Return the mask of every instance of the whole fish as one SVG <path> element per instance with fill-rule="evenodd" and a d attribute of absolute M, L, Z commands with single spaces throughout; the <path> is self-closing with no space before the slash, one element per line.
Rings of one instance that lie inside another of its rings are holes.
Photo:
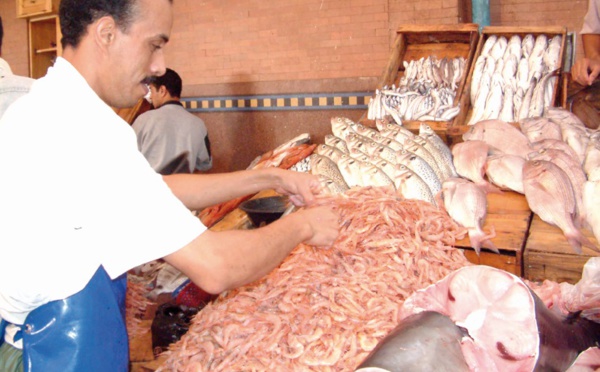
<path fill-rule="evenodd" d="M 531 150 L 530 142 L 527 138 L 520 130 L 509 124 L 500 120 L 484 120 L 470 127 L 468 131 L 464 133 L 462 137 L 464 141 L 477 140 L 481 140 L 487 143 L 489 146 L 507 154 L 517 155 L 526 159 Z"/>
<path fill-rule="evenodd" d="M 583 167 L 587 177 L 589 181 L 600 181 L 600 136 L 597 136 L 600 132 L 596 132 L 598 133 L 590 136 L 590 140 L 586 149 L 586 153 L 584 162 Z"/>
<path fill-rule="evenodd" d="M 338 159 L 345 153 L 343 152 L 337 148 L 326 144 L 320 144 L 314 149 L 315 153 L 321 155 L 325 156 L 329 158 L 333 161 L 337 163 Z"/>
<path fill-rule="evenodd" d="M 484 113 L 483 115 L 483 119 L 498 119 L 502 107 L 503 97 L 503 87 L 502 82 L 503 80 L 501 74 L 496 71 L 492 76 L 492 80 L 489 94 L 486 100 Z"/>
<path fill-rule="evenodd" d="M 311 174 L 318 175 L 316 176 L 322 175 L 330 179 L 343 188 L 349 188 L 337 165 L 330 159 L 324 156 L 314 153 L 309 156 L 310 170 Z"/>
<path fill-rule="evenodd" d="M 377 135 L 379 135 L 379 131 L 373 128 L 365 126 L 361 124 L 357 123 L 353 123 L 349 125 L 354 131 L 360 135 L 373 139 Z"/>
<path fill-rule="evenodd" d="M 340 138 L 345 139 L 348 134 L 352 133 L 356 133 L 344 118 L 340 117 L 335 117 L 331 118 L 331 127 L 333 135 L 334 135 Z"/>
<path fill-rule="evenodd" d="M 522 172 L 523 166 L 526 160 L 519 156 L 506 154 L 494 154 L 487 157 L 485 170 L 487 178 L 492 184 L 502 189 L 508 189 L 519 193 L 524 194 L 523 185 L 523 176 Z"/>
<path fill-rule="evenodd" d="M 531 143 L 547 139 L 551 139 L 562 140 L 562 135 L 560 126 L 550 119 L 543 117 L 534 117 L 530 118 L 526 118 L 518 122 L 522 131 Z"/>
<path fill-rule="evenodd" d="M 479 256 L 482 245 L 498 253 L 498 250 L 490 239 L 496 237 L 495 230 L 488 234 L 485 233 L 482 228 L 487 214 L 487 202 L 486 193 L 477 185 L 463 178 L 451 178 L 442 183 L 442 192 L 444 204 L 446 210 L 452 219 L 462 226 L 467 228 L 471 246 Z"/>
<path fill-rule="evenodd" d="M 529 109 L 528 117 L 538 117 L 542 116 L 544 112 L 545 98 L 545 92 L 548 87 L 548 81 L 551 77 L 555 76 L 558 71 L 554 70 L 544 74 L 535 87 L 532 97 Z"/>
<path fill-rule="evenodd" d="M 554 121 L 560 126 L 562 138 L 576 153 L 581 163 L 585 160 L 585 155 L 588 143 L 589 143 L 589 136 L 586 127 L 576 115 L 565 109 L 548 107 L 544 112 L 544 116 Z"/>
<path fill-rule="evenodd" d="M 527 59 L 521 59 L 517 65 L 516 79 L 517 87 L 520 88 L 525 93 L 529 87 L 530 83 L 529 72 L 529 67 Z"/>
<path fill-rule="evenodd" d="M 573 189 L 575 201 L 575 208 L 574 221 L 577 226 L 583 226 L 584 213 L 583 198 L 583 190 L 584 184 L 587 180 L 584 170 L 580 162 L 563 151 L 555 149 L 542 149 L 529 154 L 529 160 L 543 160 L 551 162 L 556 165 L 565 172 L 571 183 Z"/>
<path fill-rule="evenodd" d="M 507 37 L 502 36 L 498 37 L 496 42 L 493 46 L 490 52 L 490 55 L 495 59 L 493 60 L 498 61 L 502 59 L 507 48 L 508 42 L 506 38 Z"/>
<path fill-rule="evenodd" d="M 415 141 L 411 140 L 405 140 L 405 142 L 403 143 L 405 150 L 417 155 L 427 162 L 433 170 L 438 178 L 438 179 L 442 180 L 445 176 L 443 172 L 438 165 L 438 163 L 432 154 L 423 146 L 419 143 Z"/>
<path fill-rule="evenodd" d="M 545 34 L 541 34 L 536 37 L 534 45 L 530 55 L 528 59 L 531 61 L 532 58 L 542 57 L 547 48 L 548 44 L 547 36 Z"/>
<path fill-rule="evenodd" d="M 518 58 L 511 54 L 504 59 L 504 66 L 501 72 L 505 90 L 509 87 L 516 91 L 517 86 L 517 82 L 516 78 L 518 65 Z"/>
<path fill-rule="evenodd" d="M 529 112 L 533 95 L 536 85 L 536 79 L 532 78 L 529 86 L 524 95 L 523 100 L 521 104 L 517 118 L 518 121 L 522 120 L 529 117 Z"/>
<path fill-rule="evenodd" d="M 431 155 L 442 175 L 442 179 L 440 181 L 452 176 L 452 167 L 445 161 L 444 156 L 440 150 L 431 142 L 427 138 L 419 136 L 415 136 L 413 141 L 421 145 Z"/>
<path fill-rule="evenodd" d="M 405 150 L 399 153 L 398 158 L 398 164 L 404 165 L 418 175 L 428 186 L 434 196 L 441 190 L 441 180 L 437 176 L 434 171 L 428 163 L 423 159 L 415 154 L 409 152 Z"/>
<path fill-rule="evenodd" d="M 535 213 L 544 221 L 561 229 L 568 242 L 576 253 L 582 254 L 582 244 L 591 248 L 591 249 L 598 250 L 581 232 L 574 224 L 573 217 L 575 210 L 575 198 L 573 188 L 569 179 L 565 172 L 556 165 L 551 162 L 542 160 L 527 160 L 523 168 L 523 181 L 525 196 L 531 210 Z"/>
<path fill-rule="evenodd" d="M 526 59 L 527 60 L 531 54 L 532 51 L 535 43 L 535 38 L 532 34 L 528 34 L 524 36 L 524 37 L 521 44 L 522 48 L 522 58 Z"/>
<path fill-rule="evenodd" d="M 324 175 L 320 174 L 318 176 L 320 184 L 322 188 L 326 193 L 331 194 L 341 194 L 349 189 L 345 183 L 341 184 L 336 182 Z"/>
<path fill-rule="evenodd" d="M 505 59 L 509 58 L 514 57 L 516 61 L 520 61 L 522 54 L 521 37 L 518 35 L 512 35 L 508 42 L 507 49 L 507 51 L 504 57 Z"/>
<path fill-rule="evenodd" d="M 389 186 L 395 188 L 394 182 L 392 180 L 383 170 L 371 163 L 359 161 L 359 167 L 362 179 L 362 184 L 365 186 L 373 186 L 380 187 Z"/>
<path fill-rule="evenodd" d="M 487 99 L 490 89 L 491 79 L 491 75 L 484 73 L 481 78 L 476 99 L 472 104 L 473 108 L 470 120 L 468 121 L 468 125 L 473 125 L 483 119 L 484 114 L 486 106 Z"/>
<path fill-rule="evenodd" d="M 485 192 L 500 192 L 500 190 L 488 182 L 485 178 L 485 168 L 489 150 L 489 146 L 486 142 L 479 140 L 470 140 L 455 144 L 452 149 L 455 168 L 460 176 L 469 180 L 475 183 Z"/>
<path fill-rule="evenodd" d="M 455 177 L 459 174 L 457 174 L 453 164 L 453 160 L 451 151 L 449 147 L 443 139 L 428 125 L 421 122 L 419 130 L 419 136 L 428 139 L 438 150 L 441 154 L 445 163 L 450 167 L 451 171 L 452 177 Z"/>
<path fill-rule="evenodd" d="M 337 163 L 337 166 L 345 182 L 348 186 L 350 188 L 358 186 L 367 186 L 363 181 L 363 179 L 360 167 L 360 161 L 347 155 L 341 157 Z"/>
<path fill-rule="evenodd" d="M 537 151 L 541 149 L 557 149 L 562 151 L 566 153 L 575 159 L 579 159 L 579 157 L 575 151 L 565 142 L 561 140 L 551 139 L 546 139 L 538 141 L 531 144 L 533 151 Z"/>
<path fill-rule="evenodd" d="M 544 63 L 550 71 L 557 69 L 559 64 L 560 52 L 562 44 L 562 35 L 557 35 L 552 38 L 548 44 L 548 46 L 543 55 L 543 59 Z"/>
<path fill-rule="evenodd" d="M 428 185 L 415 173 L 407 167 L 401 164 L 400 163 L 397 167 L 394 180 L 393 180 L 397 191 L 406 199 L 414 199 L 426 201 L 437 206 L 435 199 Z"/>
<path fill-rule="evenodd" d="M 473 71 L 471 79 L 470 98 L 471 102 L 475 102 L 476 98 L 477 98 L 481 79 L 483 75 L 484 68 L 486 64 L 486 59 L 491 58 L 484 55 L 480 55 L 477 59 Z"/>
<path fill-rule="evenodd" d="M 491 51 L 495 44 L 497 40 L 498 39 L 496 35 L 489 35 L 482 48 L 482 50 L 480 54 L 481 55 L 486 57 L 490 55 Z"/>
<path fill-rule="evenodd" d="M 328 145 L 336 148 L 345 153 L 349 153 L 349 150 L 346 143 L 344 139 L 338 137 L 331 134 L 327 134 L 324 138 L 324 142 Z"/>

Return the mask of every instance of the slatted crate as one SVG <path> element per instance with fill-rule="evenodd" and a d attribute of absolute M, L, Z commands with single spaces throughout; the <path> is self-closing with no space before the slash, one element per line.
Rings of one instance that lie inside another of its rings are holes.
<path fill-rule="evenodd" d="M 488 194 L 488 211 L 483 229 L 486 233 L 490 232 L 493 226 L 497 236 L 491 240 L 500 251 L 499 255 L 485 248 L 482 249 L 479 255 L 471 248 L 468 236 L 457 242 L 456 246 L 464 251 L 465 255 L 470 262 L 494 267 L 505 270 L 519 276 L 523 276 L 523 256 L 530 222 L 533 215 L 523 195 L 511 191 L 507 191 L 500 194 L 494 193 Z"/>
<path fill-rule="evenodd" d="M 463 95 L 467 79 L 467 75 L 473 60 L 479 36 L 478 25 L 474 24 L 459 24 L 455 25 L 402 25 L 397 30 L 396 37 L 389 60 L 382 77 L 378 85 L 378 89 L 387 86 L 397 85 L 404 74 L 404 67 L 403 63 L 422 58 L 433 57 L 438 59 L 463 57 L 466 61 L 464 72 L 454 100 L 454 106 L 460 106 L 461 110 L 457 117 L 449 121 L 424 121 L 440 135 L 444 137 L 448 127 L 454 126 L 456 121 L 460 122 L 464 121 L 465 111 L 468 104 Z M 417 132 L 422 121 L 414 121 L 404 120 L 403 125 L 413 131 Z M 374 123 L 369 123 L 367 119 L 360 122 L 374 127 Z"/>
<path fill-rule="evenodd" d="M 559 71 L 555 83 L 552 101 L 552 106 L 563 106 L 563 87 L 564 81 L 562 75 L 562 63 L 564 57 L 567 33 L 566 27 L 557 26 L 529 27 L 495 26 L 489 26 L 482 29 L 470 68 L 462 95 L 462 97 L 465 101 L 466 108 L 464 111 L 464 116 L 455 120 L 452 126 L 448 128 L 448 136 L 452 142 L 461 142 L 462 136 L 469 128 L 468 124 L 473 112 L 473 103 L 470 98 L 473 74 L 477 60 L 481 54 L 484 45 L 490 36 L 494 35 L 498 37 L 505 36 L 509 41 L 512 36 L 517 35 L 522 39 L 528 34 L 532 34 L 535 38 L 540 35 L 546 35 L 548 41 L 553 37 L 558 35 L 562 36 L 561 47 L 558 62 L 558 67 Z M 518 126 L 517 122 L 511 124 Z"/>
<path fill-rule="evenodd" d="M 600 256 L 600 254 L 587 247 L 583 247 L 581 255 L 577 254 L 569 244 L 560 229 L 543 221 L 535 214 L 529 232 L 524 257 L 524 278 L 533 281 L 538 281 L 549 280 L 557 282 L 566 282 L 574 284 L 580 280 L 584 265 L 591 257 Z M 590 241 L 598 246 L 598 242 L 591 231 L 583 228 L 582 232 Z"/>

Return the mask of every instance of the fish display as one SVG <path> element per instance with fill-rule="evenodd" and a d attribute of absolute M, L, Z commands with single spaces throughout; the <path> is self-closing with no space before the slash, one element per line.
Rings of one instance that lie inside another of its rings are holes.
<path fill-rule="evenodd" d="M 513 35 L 508 41 L 505 36 L 489 35 L 484 43 L 480 54 L 475 62 L 471 79 L 470 94 L 471 103 L 473 108 L 468 124 L 472 125 L 482 120 L 499 119 L 509 122 L 519 121 L 527 118 L 541 116 L 545 108 L 552 106 L 559 64 L 562 36 L 557 35 L 548 40 L 548 36 L 541 34 L 536 37 L 528 33 L 523 39 L 517 35 Z"/>
<path fill-rule="evenodd" d="M 503 153 L 520 156 L 526 159 L 531 151 L 531 144 L 525 135 L 518 129 L 508 123 L 498 120 L 483 120 L 471 126 L 468 131 L 462 135 L 463 141 L 480 140 L 488 144 L 491 148 L 499 151 Z"/>
<path fill-rule="evenodd" d="M 441 121 L 447 121 L 452 119 L 460 112 L 460 108 L 455 104 L 456 93 L 466 71 L 466 61 L 463 57 L 438 59 L 434 57 L 428 57 L 417 60 L 403 61 L 404 73 L 397 86 L 386 86 L 375 92 L 375 96 L 368 103 L 368 119 L 373 120 L 381 119 L 387 116 L 391 116 L 397 124 L 402 124 L 402 120 Z"/>

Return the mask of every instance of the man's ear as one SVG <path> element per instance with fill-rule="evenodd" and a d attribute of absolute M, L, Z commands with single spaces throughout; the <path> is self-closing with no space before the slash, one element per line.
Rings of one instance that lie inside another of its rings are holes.
<path fill-rule="evenodd" d="M 94 37 L 97 43 L 103 47 L 107 47 L 111 45 L 114 41 L 116 34 L 117 28 L 116 24 L 114 20 L 111 16 L 106 16 L 97 20 L 92 26 L 91 32 L 94 32 Z"/>

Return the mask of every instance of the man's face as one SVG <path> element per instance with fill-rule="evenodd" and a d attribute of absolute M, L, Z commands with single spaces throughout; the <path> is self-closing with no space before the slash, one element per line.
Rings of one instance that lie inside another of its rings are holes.
<path fill-rule="evenodd" d="M 109 63 L 110 67 L 107 73 L 111 76 L 106 80 L 103 91 L 107 93 L 104 98 L 108 104 L 114 107 L 133 107 L 139 99 L 147 94 L 147 79 L 151 76 L 161 76 L 166 70 L 163 49 L 168 40 L 172 25 L 172 4 L 167 0 L 138 0 L 139 8 L 139 14 L 130 26 L 126 33 L 121 30 L 116 30 L 114 42 L 109 49 Z"/>

